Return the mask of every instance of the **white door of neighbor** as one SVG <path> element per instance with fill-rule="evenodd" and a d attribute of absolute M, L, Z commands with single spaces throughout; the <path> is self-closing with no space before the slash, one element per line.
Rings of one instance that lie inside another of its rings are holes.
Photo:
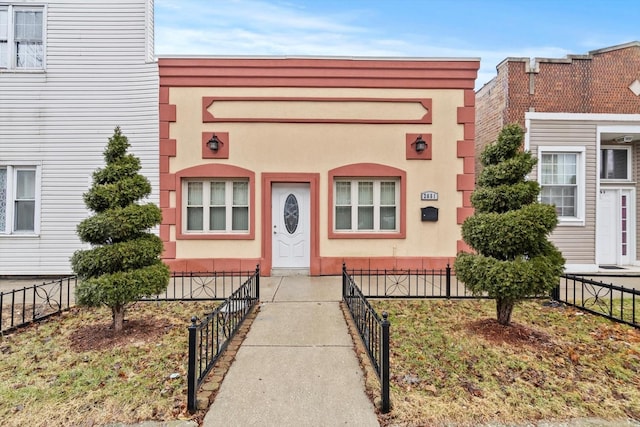
<path fill-rule="evenodd" d="M 272 268 L 309 268 L 310 264 L 310 185 L 303 183 L 273 183 L 272 191 Z"/>
<path fill-rule="evenodd" d="M 635 220 L 635 211 L 633 203 L 633 190 L 627 189 L 601 189 L 598 204 L 596 229 L 597 237 L 597 262 L 601 265 L 621 265 L 630 264 L 632 257 L 635 252 L 635 238 L 632 232 Z"/>

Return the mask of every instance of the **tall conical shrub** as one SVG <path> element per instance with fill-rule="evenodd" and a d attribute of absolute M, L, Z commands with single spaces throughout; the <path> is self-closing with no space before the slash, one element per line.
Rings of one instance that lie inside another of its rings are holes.
<path fill-rule="evenodd" d="M 78 223 L 77 233 L 81 240 L 92 245 L 91 249 L 75 251 L 71 259 L 72 268 L 81 280 L 76 289 L 76 303 L 86 306 L 109 306 L 112 312 L 113 330 L 120 331 L 123 327 L 125 310 L 130 303 L 142 297 L 155 295 L 165 290 L 169 280 L 169 268 L 159 259 L 164 246 L 159 237 L 151 233 L 150 229 L 161 222 L 161 211 L 154 203 L 137 204 L 151 193 L 151 186 L 147 178 L 137 172 L 141 169 L 140 160 L 127 152 L 130 145 L 126 137 L 117 126 L 104 152 L 105 167 L 94 172 L 92 187 L 83 195 L 85 204 L 95 214 Z"/>
<path fill-rule="evenodd" d="M 557 215 L 554 207 L 536 201 L 541 188 L 537 182 L 526 180 L 526 175 L 531 172 L 537 161 L 530 153 L 521 150 L 524 132 L 518 125 L 508 125 L 502 129 L 496 142 L 486 147 L 480 156 L 483 168 L 471 199 L 475 212 L 473 216 L 467 218 L 462 225 L 462 238 L 476 253 L 459 253 L 454 264 L 457 276 L 476 296 L 485 293 L 496 300 L 497 321 L 504 325 L 510 324 L 513 307 L 520 300 L 528 296 L 547 293 L 559 283 L 559 277 L 563 270 L 564 260 L 557 248 L 548 240 L 548 236 L 557 224 Z"/>

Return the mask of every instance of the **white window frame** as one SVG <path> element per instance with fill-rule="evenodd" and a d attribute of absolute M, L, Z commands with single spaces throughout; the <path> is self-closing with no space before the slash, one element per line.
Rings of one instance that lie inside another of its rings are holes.
<path fill-rule="evenodd" d="M 598 176 L 599 178 L 602 172 L 601 168 L 602 156 L 604 150 L 622 150 L 627 152 L 627 166 L 626 164 L 627 172 L 627 178 L 600 178 L 601 182 L 606 183 L 615 183 L 626 182 L 624 183 L 632 182 L 633 177 L 632 166 L 632 152 L 631 147 L 627 146 L 613 145 L 602 145 L 598 154 Z"/>
<path fill-rule="evenodd" d="M 586 185 L 585 158 L 586 148 L 583 146 L 546 146 L 538 148 L 537 180 L 541 187 L 544 187 L 542 183 L 542 163 L 541 159 L 543 154 L 576 154 L 576 216 L 558 216 L 559 225 L 574 226 L 585 226 L 585 201 Z M 541 195 L 538 199 L 541 200 Z"/>
<path fill-rule="evenodd" d="M 400 221 L 401 217 L 400 206 L 401 178 L 389 177 L 378 178 L 366 177 L 361 178 L 335 178 L 333 184 L 333 193 L 332 208 L 334 213 L 333 228 L 333 233 L 351 233 L 355 234 L 378 233 L 396 233 L 400 232 Z M 362 205 L 365 206 L 373 206 L 373 229 L 358 229 L 358 182 L 369 182 L 373 183 L 373 205 Z M 394 193 L 395 199 L 394 203 L 395 211 L 395 229 L 380 229 L 380 223 L 381 201 L 381 197 L 380 184 L 383 182 L 392 182 L 396 185 Z M 351 208 L 351 229 L 337 229 L 338 217 L 336 209 L 338 193 L 337 186 L 338 182 L 350 182 L 351 200 L 350 206 Z"/>
<path fill-rule="evenodd" d="M 251 195 L 250 180 L 245 178 L 213 179 L 195 179 L 189 178 L 182 181 L 182 214 L 183 220 L 182 222 L 183 234 L 188 235 L 218 235 L 220 234 L 249 235 L 251 226 L 251 211 L 250 207 L 251 201 Z M 210 188 L 213 182 L 225 182 L 225 230 L 214 230 L 210 229 L 210 208 L 215 207 L 211 205 L 211 197 Z M 202 197 L 203 219 L 202 230 L 188 230 L 188 183 L 202 183 Z M 247 230 L 232 230 L 233 220 L 233 207 L 238 207 L 247 208 Z M 233 205 L 233 183 L 240 182 L 247 185 L 247 205 Z"/>
<path fill-rule="evenodd" d="M 46 31 L 47 14 L 45 5 L 31 4 L 0 4 L 0 10 L 7 11 L 7 40 L 6 38 L 7 45 L 6 58 L 4 58 L 7 66 L 0 66 L 0 72 L 4 71 L 19 72 L 40 72 L 46 70 L 46 53 L 47 49 L 46 40 L 47 40 Z M 38 67 L 18 67 L 15 34 L 15 14 L 20 11 L 27 11 L 42 12 L 42 66 Z"/>
<path fill-rule="evenodd" d="M 40 224 L 41 220 L 40 216 L 41 206 L 41 169 L 39 165 L 27 164 L 18 164 L 14 163 L 10 164 L 0 162 L 0 169 L 6 170 L 6 188 L 0 190 L 1 191 L 6 191 L 6 205 L 4 229 L 0 231 L 0 237 L 13 236 L 38 236 L 40 233 Z M 15 208 L 16 196 L 17 172 L 22 170 L 31 170 L 35 171 L 35 193 L 34 216 L 34 229 L 26 231 L 15 231 Z"/>

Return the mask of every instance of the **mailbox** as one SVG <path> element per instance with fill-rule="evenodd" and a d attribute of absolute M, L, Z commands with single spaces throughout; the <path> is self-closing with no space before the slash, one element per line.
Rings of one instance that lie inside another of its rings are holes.
<path fill-rule="evenodd" d="M 431 206 L 427 206 L 429 207 L 425 207 L 421 208 L 421 220 L 424 221 L 438 221 L 438 208 Z"/>

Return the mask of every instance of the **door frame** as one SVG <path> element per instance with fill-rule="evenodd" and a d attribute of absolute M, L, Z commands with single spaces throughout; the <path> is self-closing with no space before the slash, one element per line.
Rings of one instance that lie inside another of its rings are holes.
<path fill-rule="evenodd" d="M 293 269 L 309 269 L 310 261 L 310 187 L 308 183 L 277 183 L 273 182 L 271 187 L 272 199 L 272 268 Z M 299 210 L 294 232 L 289 233 L 283 216 L 286 200 L 293 195 Z M 294 247 L 288 246 L 287 256 L 281 257 L 281 251 L 280 242 L 289 245 L 296 243 L 301 244 L 298 249 L 303 248 L 302 256 L 296 256 Z"/>
<path fill-rule="evenodd" d="M 271 230 L 272 222 L 272 184 L 277 183 L 300 183 L 309 184 L 310 198 L 310 262 L 309 271 L 310 275 L 320 275 L 319 236 L 319 191 L 320 173 L 262 173 L 261 178 L 261 211 L 262 209 L 261 273 L 266 276 L 271 276 L 273 255 L 272 250 L 273 239 Z"/>
<path fill-rule="evenodd" d="M 600 185 L 599 191 L 615 191 L 616 224 L 615 222 L 616 232 L 616 265 L 630 265 L 634 264 L 636 257 L 636 192 L 634 187 L 624 186 L 604 186 Z M 620 200 L 623 191 L 627 192 L 629 199 L 627 206 L 627 255 L 623 256 L 620 251 L 620 245 L 618 239 L 621 231 L 620 210 L 621 209 Z M 595 248 L 596 260 L 596 265 L 600 265 L 601 263 L 598 255 L 600 242 L 597 227 L 596 229 L 596 244 Z M 600 219 L 600 205 L 599 202 L 596 208 L 596 227 Z M 624 257 L 626 260 L 621 259 Z"/>

